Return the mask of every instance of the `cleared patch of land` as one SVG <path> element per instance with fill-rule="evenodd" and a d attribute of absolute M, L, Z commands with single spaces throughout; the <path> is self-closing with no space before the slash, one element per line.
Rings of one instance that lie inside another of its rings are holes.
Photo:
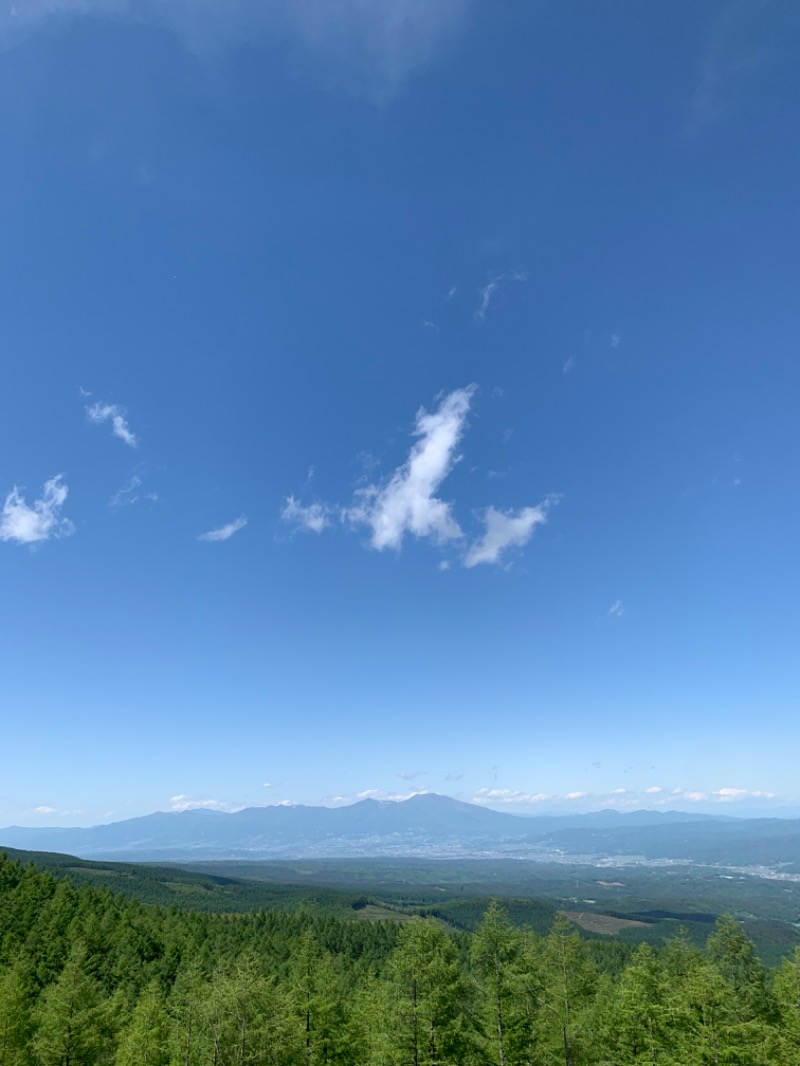
<path fill-rule="evenodd" d="M 608 915 L 591 912 L 564 911 L 565 915 L 577 925 L 588 932 L 605 935 L 615 936 L 624 930 L 634 928 L 647 928 L 648 923 L 629 919 L 624 919 Z"/>
<path fill-rule="evenodd" d="M 375 904 L 368 904 L 355 910 L 355 917 L 360 920 L 375 921 L 393 921 L 406 922 L 411 920 L 413 915 L 405 912 L 394 910 Z"/>

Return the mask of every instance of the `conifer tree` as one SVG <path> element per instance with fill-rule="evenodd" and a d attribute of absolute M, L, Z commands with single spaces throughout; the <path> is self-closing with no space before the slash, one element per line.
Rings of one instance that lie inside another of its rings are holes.
<path fill-rule="evenodd" d="M 665 1036 L 668 1025 L 668 987 L 664 972 L 657 955 L 649 944 L 641 944 L 618 980 L 612 1013 L 616 1059 L 620 1065 L 645 1061 L 656 1063 L 665 1047 Z"/>
<path fill-rule="evenodd" d="M 413 1066 L 464 1066 L 473 1059 L 474 1037 L 466 1012 L 466 987 L 460 971 L 455 943 L 432 919 L 414 918 L 403 926 L 390 966 L 395 988 L 395 1016 L 396 1048 L 399 1053 L 398 1061 Z"/>
<path fill-rule="evenodd" d="M 27 964 L 18 961 L 4 972 L 0 971 L 0 1066 L 26 1066 L 30 1061 L 30 1043 L 33 1031 L 32 1005 L 33 1001 L 33 990 L 30 968 Z"/>
<path fill-rule="evenodd" d="M 581 939 L 574 926 L 562 912 L 556 916 L 550 932 L 544 941 L 542 951 L 542 1022 L 544 1035 L 552 1049 L 560 1048 L 559 1061 L 565 1066 L 576 1066 L 576 1043 L 580 1035 L 580 1013 L 591 991 L 595 976 L 594 970 L 585 956 Z"/>
<path fill-rule="evenodd" d="M 122 1031 L 114 1062 L 116 1066 L 166 1066 L 169 1061 L 169 1017 L 163 995 L 156 982 L 151 982 L 138 997 L 128 1024 Z"/>
<path fill-rule="evenodd" d="M 471 945 L 471 960 L 480 983 L 482 1012 L 485 1018 L 488 1037 L 489 1061 L 498 1066 L 516 1066 L 517 1057 L 513 1052 L 515 1030 L 519 1029 L 519 1013 L 516 1008 L 520 991 L 519 980 L 520 937 L 497 900 L 493 899 L 475 933 Z"/>
<path fill-rule="evenodd" d="M 85 972 L 85 947 L 79 940 L 74 946 L 59 977 L 45 989 L 35 1010 L 36 1032 L 33 1045 L 37 1060 L 43 1066 L 97 1066 L 111 1059 L 111 1043 L 108 1019 L 100 985 Z"/>

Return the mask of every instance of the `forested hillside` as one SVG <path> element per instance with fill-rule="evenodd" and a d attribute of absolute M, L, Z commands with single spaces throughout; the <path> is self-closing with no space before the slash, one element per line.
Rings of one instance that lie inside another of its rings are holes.
<path fill-rule="evenodd" d="M 333 1066 L 613 1066 L 652 1061 L 670 1066 L 797 1066 L 800 1062 L 800 954 L 769 972 L 733 919 L 720 920 L 703 952 L 679 935 L 661 949 L 585 942 L 562 915 L 546 936 L 514 928 L 500 906 L 493 904 L 473 934 L 452 934 L 434 920 L 417 918 L 402 923 L 343 920 L 332 916 L 268 912 L 222 916 L 146 905 L 99 887 L 76 885 L 3 856 L 0 860 L 0 1066 Z"/>

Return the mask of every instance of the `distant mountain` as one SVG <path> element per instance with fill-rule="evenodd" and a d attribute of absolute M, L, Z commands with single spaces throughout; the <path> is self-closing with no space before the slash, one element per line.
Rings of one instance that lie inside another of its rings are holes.
<path fill-rule="evenodd" d="M 527 817 L 493 810 L 428 792 L 397 802 L 369 799 L 344 807 L 272 806 L 248 808 L 233 814 L 207 810 L 165 812 L 89 828 L 38 828 L 10 827 L 0 831 L 0 847 L 69 853 L 83 858 L 159 861 L 401 855 L 453 856 L 462 855 L 565 855 L 640 854 L 655 857 L 688 857 L 687 847 L 695 860 L 711 837 L 729 847 L 747 833 L 745 821 L 674 812 L 639 811 L 622 814 L 611 809 L 584 815 Z M 796 823 L 783 822 L 783 839 L 791 840 Z M 724 826 L 731 827 L 728 835 L 718 836 Z"/>
<path fill-rule="evenodd" d="M 367 799 L 346 807 L 276 806 L 248 808 L 233 814 L 204 810 L 155 814 L 91 828 L 34 828 L 12 827 L 0 831 L 0 844 L 16 848 L 67 852 L 85 858 L 137 857 L 142 859 L 231 858 L 259 858 L 278 856 L 399 853 L 409 849 L 463 844 L 476 845 L 523 839 L 530 831 L 530 825 L 523 819 L 433 794 L 420 794 L 400 803 Z"/>

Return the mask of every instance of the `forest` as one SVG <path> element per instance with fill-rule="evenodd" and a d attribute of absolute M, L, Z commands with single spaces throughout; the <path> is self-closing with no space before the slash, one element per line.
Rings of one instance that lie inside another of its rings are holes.
<path fill-rule="evenodd" d="M 800 1066 L 800 950 L 773 969 L 766 967 L 737 921 L 721 917 L 701 949 L 680 931 L 662 946 L 585 940 L 562 913 L 544 934 L 514 924 L 500 902 L 492 901 L 472 933 L 452 931 L 435 918 L 414 917 L 405 921 L 357 921 L 330 914 L 265 910 L 235 914 L 215 914 L 147 904 L 96 885 L 80 885 L 0 854 L 0 1066 L 448 1066 L 622 1066 L 629 1063 L 660 1063 L 664 1066 Z"/>

